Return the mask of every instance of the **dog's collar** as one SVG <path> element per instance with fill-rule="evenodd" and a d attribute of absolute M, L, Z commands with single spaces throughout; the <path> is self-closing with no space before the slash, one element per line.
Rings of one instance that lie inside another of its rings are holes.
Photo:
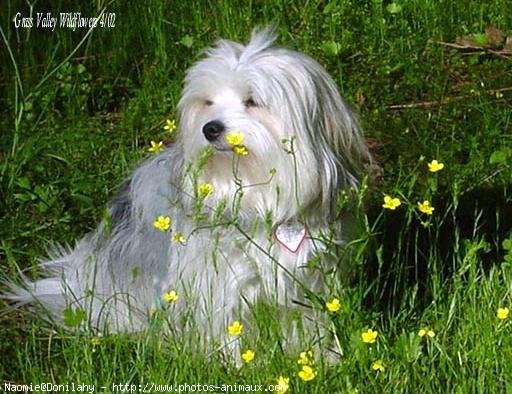
<path fill-rule="evenodd" d="M 274 232 L 274 236 L 277 242 L 283 247 L 287 250 L 292 253 L 296 253 L 301 247 L 305 240 L 307 236 L 307 227 L 303 223 L 297 222 L 284 222 L 277 225 Z"/>

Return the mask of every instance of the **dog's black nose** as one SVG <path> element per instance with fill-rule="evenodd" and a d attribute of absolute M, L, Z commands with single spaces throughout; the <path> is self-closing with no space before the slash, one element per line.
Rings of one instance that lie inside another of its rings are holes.
<path fill-rule="evenodd" d="M 224 132 L 225 128 L 224 124 L 222 122 L 214 120 L 207 123 L 203 126 L 203 130 L 202 130 L 205 137 L 208 141 L 213 141 L 215 140 Z"/>

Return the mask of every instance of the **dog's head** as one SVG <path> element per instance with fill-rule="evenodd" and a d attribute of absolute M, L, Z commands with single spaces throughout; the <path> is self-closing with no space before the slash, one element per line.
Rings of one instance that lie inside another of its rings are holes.
<path fill-rule="evenodd" d="M 237 188 L 235 178 L 242 180 L 244 195 L 241 208 L 253 208 L 263 213 L 270 210 L 282 220 L 288 219 L 311 207 L 327 215 L 341 188 L 357 186 L 364 163 L 369 160 L 369 154 L 355 117 L 343 101 L 333 80 L 318 63 L 306 55 L 290 50 L 271 46 L 276 37 L 270 29 L 254 32 L 247 46 L 221 39 L 215 47 L 207 50 L 205 58 L 191 67 L 187 74 L 183 95 L 179 103 L 180 117 L 180 133 L 179 142 L 186 162 L 192 163 L 198 159 L 207 147 L 213 148 L 213 153 L 199 176 L 201 182 L 212 183 L 216 197 L 232 199 Z M 240 138 L 229 139 L 234 131 Z"/>

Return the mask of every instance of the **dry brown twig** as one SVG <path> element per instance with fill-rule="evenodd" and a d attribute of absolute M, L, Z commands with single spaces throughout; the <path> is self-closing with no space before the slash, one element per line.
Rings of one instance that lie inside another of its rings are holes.
<path fill-rule="evenodd" d="M 416 108 L 430 108 L 439 106 L 445 104 L 466 99 L 469 95 L 461 95 L 459 96 L 446 97 L 440 100 L 425 101 L 409 103 L 401 104 L 394 104 L 387 107 L 387 109 L 392 110 L 398 110 Z M 504 88 L 488 90 L 485 92 L 491 94 L 501 93 L 509 91 L 512 91 L 512 87 L 506 87 Z"/>

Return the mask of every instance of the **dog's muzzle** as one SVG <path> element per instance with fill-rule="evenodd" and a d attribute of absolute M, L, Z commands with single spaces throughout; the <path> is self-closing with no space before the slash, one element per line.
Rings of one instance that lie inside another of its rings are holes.
<path fill-rule="evenodd" d="M 225 125 L 221 122 L 216 120 L 212 121 L 209 121 L 204 125 L 202 130 L 204 135 L 207 140 L 211 142 L 216 141 L 219 137 L 225 130 L 226 129 Z"/>

